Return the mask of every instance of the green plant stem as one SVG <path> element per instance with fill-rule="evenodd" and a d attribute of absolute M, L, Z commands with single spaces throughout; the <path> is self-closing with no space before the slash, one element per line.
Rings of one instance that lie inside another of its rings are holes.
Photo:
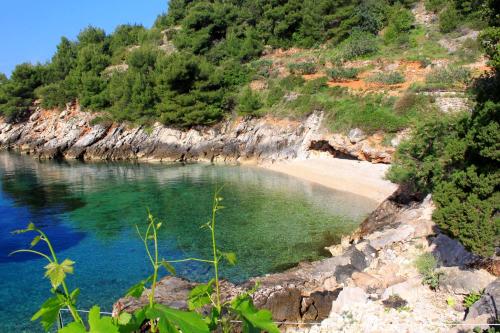
<path fill-rule="evenodd" d="M 66 297 L 66 304 L 71 314 L 75 321 L 80 323 L 83 324 L 83 321 L 79 315 L 74 304 L 73 303 L 68 289 L 66 284 L 64 280 L 63 280 L 61 284 Z M 40 235 L 41 235 L 41 239 L 46 243 L 48 247 L 52 257 L 55 264 L 59 264 L 58 261 L 56 254 L 54 250 L 50 241 L 44 232 L 38 229 L 37 230 Z"/>
<path fill-rule="evenodd" d="M 172 260 L 166 261 L 169 263 L 178 263 L 190 261 L 195 261 L 209 263 L 213 264 L 214 262 L 213 260 L 209 260 L 194 258 L 185 258 L 187 259 Z"/>
<path fill-rule="evenodd" d="M 216 241 L 215 236 L 215 229 L 216 213 L 218 204 L 217 202 L 217 198 L 219 191 L 215 191 L 212 211 L 211 230 L 212 245 L 213 253 L 213 263 L 215 274 L 216 296 L 216 306 L 220 314 L 221 308 L 221 302 L 219 280 L 218 263 L 219 259 L 217 255 Z"/>

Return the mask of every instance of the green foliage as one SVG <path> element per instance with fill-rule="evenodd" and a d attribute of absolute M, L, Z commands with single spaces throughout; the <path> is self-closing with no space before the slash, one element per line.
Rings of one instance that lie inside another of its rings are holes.
<path fill-rule="evenodd" d="M 356 79 L 358 74 L 359 74 L 359 70 L 358 68 L 348 67 L 341 67 L 337 66 L 328 70 L 327 73 L 329 78 L 335 81 L 341 81 L 345 80 Z"/>
<path fill-rule="evenodd" d="M 214 194 L 211 220 L 201 227 L 210 230 L 213 255 L 211 260 L 190 258 L 173 261 L 168 261 L 159 258 L 157 234 L 162 225 L 149 212 L 146 230 L 142 233 L 136 225 L 137 232 L 143 243 L 149 261 L 153 269 L 153 274 L 129 289 L 126 295 L 137 298 L 143 295 L 146 285 L 150 285 L 150 290 L 147 294 L 148 304 L 132 313 L 121 312 L 112 317 L 100 317 L 100 307 L 94 305 L 89 312 L 87 325 L 79 315 L 76 306 L 79 288 L 69 293 L 66 284 L 66 274 L 73 273 L 73 261 L 66 259 L 60 264 L 49 240 L 44 233 L 31 222 L 24 230 L 15 231 L 15 233 L 37 232 L 31 243 L 32 248 L 42 241 L 47 245 L 50 255 L 31 249 L 18 250 L 12 253 L 28 252 L 39 255 L 50 263 L 45 267 L 46 277 L 50 279 L 52 287 L 51 291 L 54 296 L 46 300 L 39 310 L 33 315 L 32 320 L 40 320 L 45 331 L 49 331 L 54 325 L 62 308 L 68 308 L 74 321 L 59 329 L 58 333 L 130 333 L 134 332 L 197 333 L 219 332 L 221 330 L 228 333 L 231 329 L 231 318 L 241 320 L 244 333 L 262 332 L 279 333 L 278 329 L 272 321 L 271 313 L 267 310 L 256 309 L 250 296 L 255 290 L 239 295 L 232 300 L 222 302 L 219 275 L 219 267 L 224 261 L 231 265 L 236 264 L 236 255 L 232 252 L 224 252 L 218 249 L 215 236 L 216 213 L 225 207 L 221 206 L 220 188 Z M 200 284 L 190 292 L 188 300 L 189 311 L 182 311 L 155 303 L 155 292 L 160 269 L 163 268 L 171 274 L 176 274 L 172 263 L 196 261 L 213 265 L 215 277 L 206 284 Z M 207 318 L 195 311 L 207 306 L 212 307 Z"/>
<path fill-rule="evenodd" d="M 395 5 L 391 10 L 388 21 L 389 23 L 386 30 L 384 34 L 384 39 L 386 43 L 407 44 L 409 41 L 409 33 L 413 27 L 414 23 L 414 17 L 410 10 L 401 5 Z"/>
<path fill-rule="evenodd" d="M 9 80 L 4 79 L 0 81 L 0 114 L 6 117 L 7 121 L 14 121 L 21 120 L 28 112 L 35 98 L 35 89 L 44 83 L 44 75 L 46 71 L 46 67 L 39 65 L 34 66 L 30 64 L 22 64 L 16 66 Z"/>
<path fill-rule="evenodd" d="M 399 72 L 395 71 L 389 72 L 380 72 L 376 73 L 369 77 L 366 81 L 371 82 L 384 84 L 391 85 L 396 84 L 400 84 L 405 82 L 405 80 L 404 75 Z"/>
<path fill-rule="evenodd" d="M 500 27 L 489 27 L 481 32 L 479 39 L 481 41 L 481 45 L 489 59 L 489 64 L 498 70 L 500 67 Z"/>
<path fill-rule="evenodd" d="M 389 173 L 389 178 L 397 182 L 402 183 L 415 191 L 423 193 L 432 192 L 437 208 L 434 213 L 433 217 L 439 227 L 460 240 L 467 248 L 480 255 L 489 256 L 498 244 L 500 229 L 500 220 L 494 215 L 500 204 L 498 189 L 500 182 L 500 175 L 497 166 L 499 159 L 500 126 L 498 119 L 500 104 L 489 101 L 477 106 L 472 115 L 462 114 L 451 116 L 442 116 L 418 126 L 413 135 L 413 139 L 402 144 L 398 149 L 395 161 Z"/>
<path fill-rule="evenodd" d="M 301 62 L 297 63 L 292 63 L 288 64 L 288 68 L 291 73 L 294 74 L 298 74 L 303 75 L 308 74 L 312 74 L 316 73 L 317 69 L 316 64 L 311 62 Z"/>
<path fill-rule="evenodd" d="M 422 276 L 422 283 L 429 286 L 430 288 L 434 290 L 438 288 L 440 279 L 442 273 L 436 270 L 437 266 L 437 262 L 434 256 L 430 253 L 424 253 L 418 257 L 415 261 L 415 265 L 418 271 Z"/>
<path fill-rule="evenodd" d="M 473 292 L 468 294 L 464 297 L 463 304 L 466 309 L 468 309 L 473 306 L 476 302 L 480 300 L 484 292 L 484 291 L 480 292 Z"/>
<path fill-rule="evenodd" d="M 384 1 L 376 0 L 370 0 L 366 1 L 362 1 L 360 5 L 356 8 L 356 14 L 359 18 L 359 26 L 362 30 L 367 31 L 373 34 L 377 34 L 386 24 L 387 20 L 387 16 L 390 9 L 388 2 Z"/>
<path fill-rule="evenodd" d="M 425 6 L 426 10 L 431 11 L 435 13 L 437 13 L 445 7 L 447 2 L 446 0 L 426 0 L 425 2 Z"/>
<path fill-rule="evenodd" d="M 261 101 L 261 98 L 258 93 L 253 92 L 250 88 L 245 88 L 239 97 L 237 109 L 238 113 L 246 115 L 253 115 L 257 114 L 258 110 L 264 105 Z"/>
<path fill-rule="evenodd" d="M 471 73 L 469 69 L 463 67 L 457 66 L 449 66 L 435 69 L 430 73 L 426 76 L 426 87 L 433 89 L 442 89 L 447 88 L 460 87 L 464 85 L 469 82 L 471 77 Z"/>
<path fill-rule="evenodd" d="M 337 59 L 344 60 L 350 60 L 362 56 L 369 55 L 374 53 L 378 51 L 378 46 L 376 41 L 376 37 L 372 34 L 368 32 L 363 31 L 359 29 L 354 29 L 348 38 L 346 39 L 339 45 L 338 50 Z"/>
<path fill-rule="evenodd" d="M 440 31 L 446 33 L 450 32 L 454 30 L 458 27 L 458 25 L 459 19 L 458 21 L 459 13 L 452 4 L 448 6 L 439 14 L 439 27 Z"/>

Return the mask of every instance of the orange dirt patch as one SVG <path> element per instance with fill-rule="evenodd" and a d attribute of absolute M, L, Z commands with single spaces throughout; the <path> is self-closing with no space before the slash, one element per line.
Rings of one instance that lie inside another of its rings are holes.
<path fill-rule="evenodd" d="M 307 81 L 313 80 L 324 77 L 327 75 L 325 73 L 317 72 L 319 73 L 310 74 L 306 74 L 301 76 Z"/>

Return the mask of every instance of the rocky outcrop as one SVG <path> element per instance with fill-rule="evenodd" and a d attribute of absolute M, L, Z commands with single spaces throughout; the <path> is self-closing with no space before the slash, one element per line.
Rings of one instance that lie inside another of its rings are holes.
<path fill-rule="evenodd" d="M 376 162 L 389 163 L 393 149 L 374 142 L 372 137 L 365 137 L 356 131 L 355 144 L 347 136 L 328 134 L 321 129 L 323 114 L 317 111 L 303 121 L 276 119 L 268 117 L 259 119 L 239 118 L 225 121 L 210 127 L 202 126 L 189 129 L 180 129 L 167 127 L 157 123 L 151 127 L 135 126 L 125 124 L 103 123 L 94 124 L 96 114 L 81 111 L 78 105 L 71 105 L 61 112 L 43 110 L 38 107 L 27 120 L 21 123 L 11 124 L 0 121 L 0 147 L 4 149 L 12 149 L 41 158 L 59 158 L 89 160 L 137 160 L 226 162 L 227 163 L 273 161 L 307 157 L 310 150 L 316 150 L 315 141 L 336 142 L 332 149 L 345 157 L 354 158 Z"/>

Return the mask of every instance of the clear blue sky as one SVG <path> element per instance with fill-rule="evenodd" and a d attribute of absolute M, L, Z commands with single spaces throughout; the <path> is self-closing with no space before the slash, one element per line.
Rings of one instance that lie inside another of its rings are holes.
<path fill-rule="evenodd" d="M 167 0 L 0 0 L 0 72 L 10 75 L 15 65 L 24 62 L 43 62 L 49 60 L 54 52 L 62 36 L 74 39 L 82 28 L 92 25 L 102 28 L 108 33 L 112 32 L 117 25 L 128 23 L 138 23 L 150 28 L 158 14 L 167 11 Z"/>

